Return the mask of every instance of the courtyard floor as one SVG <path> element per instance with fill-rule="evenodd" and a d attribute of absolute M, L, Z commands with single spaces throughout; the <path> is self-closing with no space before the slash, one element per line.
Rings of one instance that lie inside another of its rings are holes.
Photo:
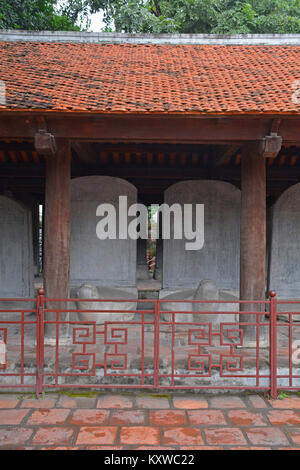
<path fill-rule="evenodd" d="M 0 393 L 0 450 L 156 450 L 164 449 L 181 450 L 255 450 L 300 450 L 300 394 L 285 394 L 282 399 L 270 400 L 262 395 L 249 393 L 239 394 L 173 394 L 156 395 L 135 392 L 113 393 L 84 392 L 72 393 L 62 391 L 58 393 L 46 393 L 43 399 L 37 400 L 34 395 Z"/>

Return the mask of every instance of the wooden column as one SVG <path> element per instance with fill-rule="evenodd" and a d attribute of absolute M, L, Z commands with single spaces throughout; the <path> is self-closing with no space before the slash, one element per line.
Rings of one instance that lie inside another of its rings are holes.
<path fill-rule="evenodd" d="M 64 299 L 69 297 L 70 244 L 70 191 L 71 169 L 71 160 L 70 141 L 63 139 L 56 139 L 57 151 L 52 155 L 46 156 L 46 177 L 45 200 L 45 218 L 44 241 L 44 286 L 46 298 Z M 56 339 L 56 326 L 45 324 L 45 334 L 49 342 Z M 48 308 L 66 308 L 66 303 L 61 302 L 59 303 L 55 302 L 47 305 Z M 59 333 L 59 337 L 67 336 L 67 326 L 60 326 Z M 46 320 L 52 320 L 56 318 L 56 313 L 48 313 Z M 67 314 L 60 314 L 59 320 L 64 320 L 68 318 Z"/>
<path fill-rule="evenodd" d="M 242 151 L 241 168 L 241 190 L 242 194 L 241 205 L 241 225 L 240 248 L 240 300 L 264 300 L 266 292 L 265 279 L 266 281 L 266 160 L 259 151 L 258 145 L 249 145 Z M 243 311 L 263 311 L 265 307 L 251 304 L 241 305 L 240 322 L 251 322 L 256 321 L 256 315 L 243 315 Z M 256 334 L 257 330 L 255 326 L 243 326 L 244 332 L 244 345 L 251 347 L 255 347 L 257 342 Z M 261 327 L 260 332 L 260 342 L 263 342 L 263 332 Z"/>

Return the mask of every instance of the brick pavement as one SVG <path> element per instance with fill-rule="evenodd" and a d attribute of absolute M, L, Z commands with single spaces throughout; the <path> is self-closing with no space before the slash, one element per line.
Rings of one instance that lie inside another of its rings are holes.
<path fill-rule="evenodd" d="M 295 394 L 280 400 L 269 400 L 258 394 L 223 395 L 173 394 L 165 396 L 126 392 L 128 393 L 79 393 L 72 396 L 61 393 L 47 393 L 43 399 L 37 400 L 32 396 L 17 394 L 0 394 L 0 450 L 11 449 L 48 450 L 113 450 L 148 449 L 153 450 L 166 449 L 189 450 L 222 449 L 237 450 L 266 449 L 275 450 L 300 449 L 300 396 Z"/>

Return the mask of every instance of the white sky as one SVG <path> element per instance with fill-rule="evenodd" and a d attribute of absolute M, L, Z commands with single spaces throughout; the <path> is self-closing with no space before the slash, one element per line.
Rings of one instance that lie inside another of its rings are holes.
<path fill-rule="evenodd" d="M 100 12 L 90 15 L 91 23 L 90 27 L 88 31 L 95 32 L 100 32 L 101 30 L 105 25 L 103 22 L 103 12 L 100 11 Z M 65 0 L 59 0 L 58 2 L 58 6 L 61 5 L 62 5 L 67 1 Z"/>
<path fill-rule="evenodd" d="M 89 31 L 96 32 L 100 32 L 103 27 L 104 27 L 103 18 L 103 13 L 101 12 L 99 12 L 94 14 L 90 16 L 91 22 L 91 24 L 89 30 Z"/>

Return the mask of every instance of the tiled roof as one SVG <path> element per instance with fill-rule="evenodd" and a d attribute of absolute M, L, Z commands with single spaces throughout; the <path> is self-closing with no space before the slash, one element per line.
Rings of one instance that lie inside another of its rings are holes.
<path fill-rule="evenodd" d="M 206 114 L 284 114 L 300 113 L 300 96 L 296 88 L 300 88 L 300 46 L 244 46 L 202 45 L 112 44 L 37 42 L 0 42 L 0 79 L 6 83 L 6 105 L 0 104 L 0 110 L 29 110 L 117 113 L 187 113 Z"/>

